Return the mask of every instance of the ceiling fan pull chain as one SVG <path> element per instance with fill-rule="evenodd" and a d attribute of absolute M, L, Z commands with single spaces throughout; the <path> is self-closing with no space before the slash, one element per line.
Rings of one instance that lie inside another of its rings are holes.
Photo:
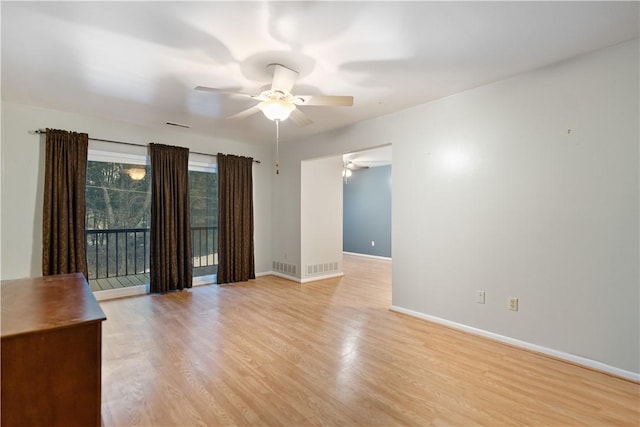
<path fill-rule="evenodd" d="M 275 164 L 276 170 L 276 174 L 279 175 L 279 124 L 280 120 L 275 120 L 276 126 L 276 159 Z"/>

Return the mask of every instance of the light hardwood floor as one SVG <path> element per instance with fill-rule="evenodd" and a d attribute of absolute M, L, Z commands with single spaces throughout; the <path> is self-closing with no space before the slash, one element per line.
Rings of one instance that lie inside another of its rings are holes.
<path fill-rule="evenodd" d="M 108 318 L 103 327 L 103 418 L 105 426 L 146 426 L 235 425 L 296 426 L 319 425 L 353 426 L 500 425 L 569 426 L 640 425 L 640 388 L 637 384 L 387 310 L 391 303 L 391 262 L 345 256 L 345 277 L 300 285 L 271 275 L 230 286 L 211 285 L 160 296 L 144 296 L 100 302 Z"/>

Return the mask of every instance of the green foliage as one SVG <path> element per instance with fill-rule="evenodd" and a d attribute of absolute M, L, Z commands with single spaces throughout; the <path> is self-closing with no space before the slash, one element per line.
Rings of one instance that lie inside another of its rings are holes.
<path fill-rule="evenodd" d="M 197 171 L 189 171 L 190 212 L 191 218 L 191 224 L 193 227 L 212 226 L 217 226 L 218 191 L 217 174 Z"/>
<path fill-rule="evenodd" d="M 148 228 L 150 223 L 149 219 L 151 198 L 150 187 L 150 170 L 148 166 L 117 163 L 99 162 L 92 161 L 88 163 L 86 192 L 87 214 L 87 229 L 103 229 Z M 196 227 L 207 226 L 217 226 L 217 174 L 197 171 L 189 171 L 189 184 L 191 215 L 191 224 Z M 146 173 L 143 179 L 137 180 L 132 179 L 127 172 L 129 169 L 145 169 Z"/>
<path fill-rule="evenodd" d="M 89 161 L 87 169 L 86 202 L 87 208 L 87 229 L 111 229 L 134 228 L 147 228 L 149 224 L 149 217 L 151 197 L 150 188 L 150 175 L 148 166 L 127 164 Z M 146 169 L 144 178 L 137 180 L 132 179 L 127 172 L 131 169 Z"/>

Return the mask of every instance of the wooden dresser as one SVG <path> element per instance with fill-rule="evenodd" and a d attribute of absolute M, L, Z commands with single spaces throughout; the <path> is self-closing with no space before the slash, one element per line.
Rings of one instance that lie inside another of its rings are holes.
<path fill-rule="evenodd" d="M 36 278 L 4 281 L 0 282 L 1 302 L 1 396 L 0 419 L 2 427 L 19 426 L 101 426 L 101 323 L 106 317 L 95 299 L 83 275 L 78 273 Z"/>

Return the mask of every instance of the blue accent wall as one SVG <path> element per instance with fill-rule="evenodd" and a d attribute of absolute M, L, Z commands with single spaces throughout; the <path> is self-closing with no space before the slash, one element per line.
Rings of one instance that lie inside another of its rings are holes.
<path fill-rule="evenodd" d="M 388 165 L 354 171 L 352 176 L 348 178 L 347 183 L 343 184 L 343 251 L 364 254 L 387 257 L 391 257 L 391 165 Z M 371 241 L 375 241 L 375 246 L 371 246 Z"/>

